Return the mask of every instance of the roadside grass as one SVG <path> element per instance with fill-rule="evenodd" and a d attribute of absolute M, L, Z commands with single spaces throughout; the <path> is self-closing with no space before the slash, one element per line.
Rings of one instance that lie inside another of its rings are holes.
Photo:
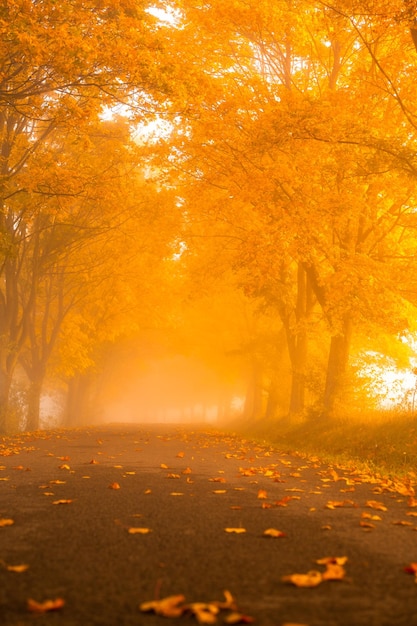
<path fill-rule="evenodd" d="M 310 456 L 317 456 L 321 461 L 359 469 L 369 472 L 392 477 L 417 479 L 417 416 L 390 413 L 374 414 L 375 413 L 343 419 L 307 419 L 289 422 L 285 420 L 269 421 L 258 420 L 254 423 L 242 425 L 239 429 L 243 434 L 264 440 L 287 452 L 296 452 Z"/>

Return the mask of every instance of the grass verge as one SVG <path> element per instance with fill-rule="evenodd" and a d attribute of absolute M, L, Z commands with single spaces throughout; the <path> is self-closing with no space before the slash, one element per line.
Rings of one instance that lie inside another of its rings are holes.
<path fill-rule="evenodd" d="M 242 424 L 238 430 L 246 435 L 267 441 L 285 451 L 297 452 L 318 457 L 325 462 L 353 467 L 360 467 L 371 472 L 394 477 L 410 477 L 417 479 L 417 417 L 406 415 L 382 414 L 384 415 L 368 416 L 364 419 L 355 418 L 340 420 L 308 419 L 296 422 L 288 422 L 284 420 L 272 421 L 259 421 L 249 424 Z"/>

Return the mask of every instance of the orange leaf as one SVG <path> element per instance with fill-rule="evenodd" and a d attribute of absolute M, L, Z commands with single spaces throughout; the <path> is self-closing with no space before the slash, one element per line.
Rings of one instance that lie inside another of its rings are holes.
<path fill-rule="evenodd" d="M 13 519 L 1 518 L 0 521 L 0 527 L 4 527 L 13 525 L 14 524 L 14 520 Z"/>
<path fill-rule="evenodd" d="M 21 565 L 14 565 L 16 566 L 11 565 L 7 565 L 6 567 L 7 571 L 18 573 L 21 573 L 27 571 L 29 567 L 29 565 L 23 564 Z"/>
<path fill-rule="evenodd" d="M 265 499 L 269 496 L 267 496 L 267 491 L 265 489 L 261 489 L 258 491 L 257 498 L 260 499 Z"/>
<path fill-rule="evenodd" d="M 152 530 L 148 528 L 144 527 L 131 527 L 128 529 L 128 533 L 131 534 L 148 534 L 153 531 Z"/>
<path fill-rule="evenodd" d="M 319 585 L 323 580 L 321 572 L 316 570 L 312 570 L 305 574 L 294 574 L 282 577 L 282 581 L 292 584 L 298 587 L 315 587 Z"/>
<path fill-rule="evenodd" d="M 224 623 L 229 624 L 249 624 L 254 622 L 255 621 L 252 617 L 236 612 L 232 612 L 224 619 Z"/>
<path fill-rule="evenodd" d="M 229 533 L 233 533 L 240 534 L 247 532 L 245 528 L 238 527 L 240 528 L 224 528 L 225 532 Z"/>
<path fill-rule="evenodd" d="M 355 503 L 351 500 L 345 500 L 341 501 L 330 501 L 326 504 L 326 508 L 328 509 L 332 509 L 344 507 L 356 506 Z"/>
<path fill-rule="evenodd" d="M 185 595 L 173 595 L 161 600 L 146 602 L 142 603 L 139 608 L 143 612 L 148 612 L 153 611 L 155 614 L 170 618 L 176 618 L 181 616 L 187 608 L 183 604 L 185 600 Z"/>
<path fill-rule="evenodd" d="M 386 511 L 388 510 L 386 506 L 381 502 L 373 500 L 369 500 L 366 502 L 366 506 L 377 510 Z"/>
<path fill-rule="evenodd" d="M 115 482 L 112 483 L 107 487 L 114 490 L 116 490 L 120 489 L 120 487 L 119 483 Z"/>
<path fill-rule="evenodd" d="M 185 454 L 184 452 L 179 452 L 176 456 L 179 458 L 184 458 Z"/>
<path fill-rule="evenodd" d="M 181 475 L 173 473 L 168 473 L 170 474 L 167 474 L 166 478 L 173 479 L 179 479 Z"/>
<path fill-rule="evenodd" d="M 53 502 L 54 505 L 69 504 L 73 502 L 73 500 L 69 499 L 60 499 Z"/>
<path fill-rule="evenodd" d="M 273 528 L 269 528 L 263 532 L 263 536 L 277 538 L 286 537 L 287 535 L 283 532 L 277 529 Z"/>
<path fill-rule="evenodd" d="M 47 600 L 40 603 L 32 599 L 28 599 L 27 604 L 28 610 L 32 612 L 39 613 L 44 613 L 44 612 L 60 610 L 64 606 L 65 602 L 62 598 L 58 598 L 54 600 Z"/>

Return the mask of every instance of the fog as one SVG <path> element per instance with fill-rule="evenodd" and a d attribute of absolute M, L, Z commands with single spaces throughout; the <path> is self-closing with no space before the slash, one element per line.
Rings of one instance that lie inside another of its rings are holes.
<path fill-rule="evenodd" d="M 216 423 L 224 417 L 240 411 L 242 400 L 237 387 L 220 379 L 218 374 L 194 358 L 177 356 L 150 361 L 144 370 L 125 372 L 125 379 L 121 381 L 121 373 L 115 373 L 115 379 L 119 381 L 119 387 L 103 391 L 100 403 L 100 421 L 109 422 L 181 422 Z"/>

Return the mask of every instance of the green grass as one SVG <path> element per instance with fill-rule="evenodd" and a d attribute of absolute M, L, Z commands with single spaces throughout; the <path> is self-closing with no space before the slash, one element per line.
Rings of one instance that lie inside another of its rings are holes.
<path fill-rule="evenodd" d="M 322 461 L 355 467 L 360 467 L 371 472 L 390 476 L 401 477 L 415 473 L 417 478 L 417 417 L 391 414 L 375 414 L 366 416 L 361 419 L 357 417 L 343 420 L 307 419 L 293 423 L 284 421 L 260 421 L 250 424 L 243 425 L 241 430 L 247 435 L 272 443 L 282 450 L 317 456 Z"/>

